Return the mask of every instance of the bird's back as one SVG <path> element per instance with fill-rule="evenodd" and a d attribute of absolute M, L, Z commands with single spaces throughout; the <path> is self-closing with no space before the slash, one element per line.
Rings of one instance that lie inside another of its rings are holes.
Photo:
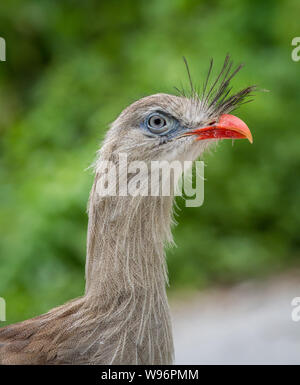
<path fill-rule="evenodd" d="M 47 313 L 19 323 L 0 328 L 0 364 L 31 364 L 35 365 L 44 364 L 67 364 L 72 362 L 71 354 L 67 354 L 68 346 L 73 340 L 68 331 L 68 325 L 76 314 L 81 305 L 80 298 L 54 309 Z"/>

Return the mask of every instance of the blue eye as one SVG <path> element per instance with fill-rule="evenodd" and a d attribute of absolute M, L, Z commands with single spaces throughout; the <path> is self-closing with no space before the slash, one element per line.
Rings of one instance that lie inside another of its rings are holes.
<path fill-rule="evenodd" d="M 165 132 L 169 130 L 169 128 L 170 128 L 166 117 L 165 117 L 160 114 L 154 114 L 148 118 L 147 122 L 147 126 L 150 131 L 155 134 L 160 134 Z"/>

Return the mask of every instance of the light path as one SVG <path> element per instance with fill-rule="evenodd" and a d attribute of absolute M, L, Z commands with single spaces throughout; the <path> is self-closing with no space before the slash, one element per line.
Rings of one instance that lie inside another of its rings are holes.
<path fill-rule="evenodd" d="M 255 282 L 243 284 L 230 289 L 219 289 L 193 295 L 192 299 L 171 300 L 176 357 L 175 363 L 180 364 L 300 364 L 300 322 L 294 322 L 291 317 L 292 307 L 291 302 L 294 297 L 300 297 L 300 274 L 270 280 L 264 284 Z"/>

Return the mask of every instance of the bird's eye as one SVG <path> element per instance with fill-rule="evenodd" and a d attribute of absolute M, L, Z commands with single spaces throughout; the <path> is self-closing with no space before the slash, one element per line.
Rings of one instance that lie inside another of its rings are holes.
<path fill-rule="evenodd" d="M 168 127 L 166 119 L 163 116 L 159 115 L 155 114 L 157 115 L 152 115 L 148 120 L 147 124 L 150 131 L 157 134 L 162 133 L 168 130 Z"/>

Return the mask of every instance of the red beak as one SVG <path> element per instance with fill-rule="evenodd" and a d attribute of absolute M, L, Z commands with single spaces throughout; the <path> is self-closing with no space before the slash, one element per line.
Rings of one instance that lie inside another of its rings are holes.
<path fill-rule="evenodd" d="M 242 120 L 237 117 L 233 115 L 227 114 L 223 114 L 220 118 L 218 123 L 213 124 L 209 126 L 195 129 L 185 134 L 188 135 L 197 135 L 196 140 L 213 139 L 248 139 L 250 143 L 254 143 L 253 142 L 252 134 L 247 126 Z"/>

